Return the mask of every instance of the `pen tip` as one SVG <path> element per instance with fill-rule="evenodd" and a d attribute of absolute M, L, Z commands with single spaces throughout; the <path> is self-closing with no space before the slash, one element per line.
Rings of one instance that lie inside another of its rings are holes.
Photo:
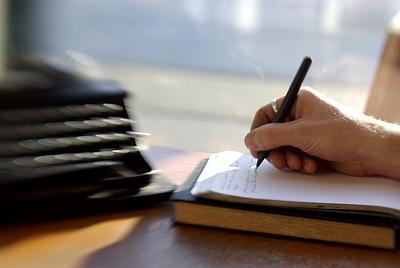
<path fill-rule="evenodd" d="M 255 170 L 259 169 L 258 168 L 261 164 L 263 160 L 263 158 L 258 158 L 256 165 L 256 166 Z"/>

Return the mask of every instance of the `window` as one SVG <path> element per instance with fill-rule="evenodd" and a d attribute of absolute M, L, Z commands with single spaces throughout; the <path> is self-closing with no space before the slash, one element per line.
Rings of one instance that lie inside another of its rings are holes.
<path fill-rule="evenodd" d="M 305 83 L 358 110 L 363 109 L 384 42 L 386 25 L 400 7 L 399 1 L 385 0 L 377 2 L 330 0 L 325 1 L 307 0 L 296 1 L 256 0 L 173 0 L 169 1 L 155 0 L 83 0 L 17 0 L 11 1 L 10 46 L 13 53 L 35 54 L 45 57 L 58 57 L 68 50 L 76 50 L 91 55 L 100 63 L 104 76 L 119 80 L 135 95 L 131 98 L 130 105 L 138 120 L 141 129 L 153 133 L 148 143 L 192 150 L 215 151 L 230 149 L 244 151 L 243 138 L 247 132 L 255 110 L 273 98 L 285 93 L 294 74 L 304 55 L 311 55 L 315 59 Z"/>

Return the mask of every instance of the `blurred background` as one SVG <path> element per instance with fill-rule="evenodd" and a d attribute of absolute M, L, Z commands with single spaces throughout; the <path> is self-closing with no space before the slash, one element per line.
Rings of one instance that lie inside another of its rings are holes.
<path fill-rule="evenodd" d="M 249 128 L 254 112 L 272 99 L 285 93 L 304 55 L 312 56 L 314 61 L 304 85 L 312 86 L 356 110 L 363 110 L 384 43 L 387 24 L 400 8 L 400 1 L 388 0 L 372 1 L 350 0 L 301 0 L 295 1 L 253 0 L 56 0 L 0 0 L 0 73 L 4 74 L 3 65 L 6 59 L 15 55 L 32 55 L 52 59 L 62 59 L 67 51 L 74 50 L 90 55 L 96 59 L 99 65 L 85 68 L 92 68 L 104 77 L 119 80 L 131 94 L 128 104 L 131 112 L 138 122 L 139 129 L 153 134 L 145 143 L 183 149 L 210 152 L 225 150 L 245 151 L 243 139 Z"/>

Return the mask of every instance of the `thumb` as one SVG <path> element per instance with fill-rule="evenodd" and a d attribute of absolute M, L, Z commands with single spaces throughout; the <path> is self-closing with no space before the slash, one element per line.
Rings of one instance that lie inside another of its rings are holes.
<path fill-rule="evenodd" d="M 304 130 L 301 123 L 296 123 L 296 121 L 292 121 L 285 123 L 272 123 L 264 125 L 254 129 L 247 134 L 245 138 L 245 143 L 248 148 L 253 152 L 260 151 L 265 151 L 284 146 L 292 146 L 301 149 L 305 143 L 306 136 Z"/>

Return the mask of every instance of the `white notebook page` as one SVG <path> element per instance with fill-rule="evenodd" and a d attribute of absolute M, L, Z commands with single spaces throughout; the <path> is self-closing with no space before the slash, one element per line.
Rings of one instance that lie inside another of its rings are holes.
<path fill-rule="evenodd" d="M 355 177 L 332 172 L 312 175 L 303 174 L 288 170 L 277 170 L 267 161 L 263 161 L 260 167 L 255 171 L 256 160 L 249 154 L 228 151 L 211 155 L 208 162 L 193 188 L 191 194 L 200 196 L 209 192 L 232 196 L 263 200 L 309 203 L 317 203 L 363 205 L 385 207 L 400 210 L 400 180 L 375 177 Z"/>

